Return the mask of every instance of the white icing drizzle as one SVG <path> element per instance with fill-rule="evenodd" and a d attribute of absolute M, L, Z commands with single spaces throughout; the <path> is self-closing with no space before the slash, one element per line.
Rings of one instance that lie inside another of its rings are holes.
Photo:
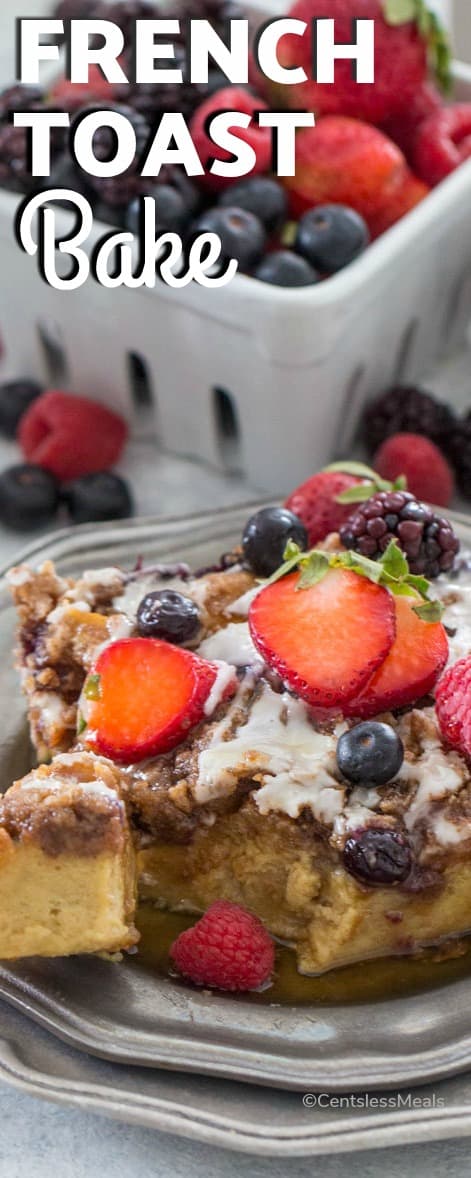
<path fill-rule="evenodd" d="M 225 609 L 225 614 L 229 616 L 236 615 L 242 617 L 248 617 L 251 604 L 263 587 L 263 583 L 253 587 L 247 591 L 236 600 L 229 604 Z"/>
<path fill-rule="evenodd" d="M 204 713 L 206 717 L 211 717 L 224 698 L 228 688 L 236 683 L 236 673 L 234 667 L 223 661 L 213 660 L 218 669 L 216 678 L 204 706 Z"/>
<path fill-rule="evenodd" d="M 252 640 L 247 623 L 242 622 L 238 623 L 231 622 L 224 628 L 218 630 L 204 639 L 198 648 L 198 654 L 210 660 L 221 660 L 235 667 L 244 667 L 248 666 L 263 667 L 263 661 Z"/>
<path fill-rule="evenodd" d="M 277 809 L 295 817 L 303 807 L 309 806 L 320 820 L 331 822 L 343 807 L 345 790 L 335 779 L 335 750 L 340 728 L 334 734 L 320 733 L 311 724 L 306 706 L 286 693 L 278 695 L 267 684 L 263 684 L 260 695 L 251 708 L 248 718 L 228 740 L 223 739 L 232 724 L 235 710 L 240 706 L 242 693 L 248 689 L 246 680 L 231 710 L 218 727 L 209 746 L 201 752 L 199 759 L 199 773 L 195 791 L 197 801 L 204 802 L 232 790 L 242 775 L 258 776 L 262 786 L 253 796 L 261 814 Z"/>

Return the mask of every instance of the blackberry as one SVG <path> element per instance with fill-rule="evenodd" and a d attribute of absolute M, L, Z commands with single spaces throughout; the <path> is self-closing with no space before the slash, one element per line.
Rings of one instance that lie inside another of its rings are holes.
<path fill-rule="evenodd" d="M 458 488 L 466 498 L 471 499 L 471 409 L 458 424 L 452 436 L 449 450 L 455 469 Z"/>
<path fill-rule="evenodd" d="M 412 855 L 410 845 L 400 833 L 389 829 L 371 828 L 355 832 L 347 841 L 343 853 L 344 868 L 359 881 L 368 885 L 392 885 L 404 882 L 412 869 Z"/>
<path fill-rule="evenodd" d="M 181 20 L 196 18 L 209 20 L 219 33 L 224 32 L 224 27 L 229 20 L 242 18 L 246 15 L 243 7 L 235 0 L 182 0 L 178 5 L 178 15 Z"/>
<path fill-rule="evenodd" d="M 445 404 L 426 391 L 412 386 L 397 386 L 383 393 L 367 406 L 364 413 L 362 425 L 362 434 L 369 449 L 373 454 L 385 439 L 399 432 L 407 432 L 421 434 L 432 440 L 440 447 L 445 449 L 456 425 L 456 419 L 452 410 Z"/>
<path fill-rule="evenodd" d="M 34 182 L 28 167 L 28 142 L 26 129 L 6 123 L 0 126 L 0 185 L 13 191 L 27 193 L 32 189 Z"/>
<path fill-rule="evenodd" d="M 411 493 L 404 491 L 378 492 L 360 505 L 340 529 L 340 538 L 345 547 L 371 559 L 378 559 L 392 540 L 396 539 L 407 558 L 411 573 L 418 575 L 424 575 L 431 579 L 451 569 L 460 545 L 449 521 L 436 515 L 429 507 L 415 499 Z"/>
<path fill-rule="evenodd" d="M 25 112 L 39 109 L 43 106 L 44 92 L 37 86 L 18 83 L 11 86 L 3 90 L 0 94 L 0 120 L 9 120 L 10 112 Z"/>

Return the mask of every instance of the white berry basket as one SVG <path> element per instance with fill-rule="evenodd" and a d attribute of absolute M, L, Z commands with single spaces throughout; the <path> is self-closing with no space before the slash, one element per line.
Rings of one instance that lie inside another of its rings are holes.
<path fill-rule="evenodd" d="M 222 470 L 243 472 L 254 488 L 270 493 L 284 492 L 331 458 L 345 455 L 351 447 L 361 409 L 372 395 L 396 381 L 415 381 L 463 340 L 471 315 L 471 161 L 460 168 L 347 269 L 317 286 L 287 291 L 238 274 L 228 286 L 211 290 L 193 285 L 175 291 L 159 282 L 154 289 L 103 289 L 91 278 L 78 291 L 58 292 L 42 281 L 34 260 L 20 251 L 12 226 L 18 198 L 0 190 L 0 331 L 4 346 L 1 377 L 36 376 L 51 384 L 100 399 L 125 414 L 135 430 L 155 431 L 156 444 L 177 454 L 195 457 Z M 471 67 L 455 64 L 455 98 L 471 101 Z M 106 230 L 96 225 L 94 241 Z"/>

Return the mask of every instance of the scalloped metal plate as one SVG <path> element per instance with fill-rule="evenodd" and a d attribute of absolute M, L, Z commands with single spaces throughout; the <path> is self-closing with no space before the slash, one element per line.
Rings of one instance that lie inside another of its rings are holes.
<path fill-rule="evenodd" d="M 136 967 L 128 968 L 94 958 L 36 959 L 0 966 L 0 995 L 67 1043 L 110 1061 L 200 1073 L 288 1089 L 337 1092 L 414 1085 L 462 1072 L 471 1065 L 471 1032 L 469 1028 L 469 981 L 461 980 L 427 994 L 356 1006 L 260 1006 L 247 1000 L 187 990 Z M 130 566 L 140 554 L 148 560 L 187 559 L 194 565 L 206 564 L 236 540 L 248 513 L 248 507 L 172 521 L 147 521 L 115 527 L 85 528 L 62 532 L 26 551 L 29 560 L 55 559 L 63 572 L 115 562 Z M 30 755 L 24 727 L 24 711 L 13 671 L 5 670 L 1 688 L 4 735 L 0 758 L 3 787 L 28 767 Z M 10 664 L 14 621 L 4 586 L 0 586 L 0 659 L 5 668 Z M 471 528 L 465 517 L 454 517 L 464 540 L 471 542 Z"/>

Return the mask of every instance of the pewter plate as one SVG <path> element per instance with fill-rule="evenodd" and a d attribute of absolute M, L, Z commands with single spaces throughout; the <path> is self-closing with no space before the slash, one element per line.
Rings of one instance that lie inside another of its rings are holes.
<path fill-rule="evenodd" d="M 127 969 L 98 958 L 35 959 L 0 967 L 0 996 L 65 1042 L 106 1060 L 144 1067 L 173 1069 L 293 1090 L 342 1092 L 410 1086 L 460 1073 L 471 1065 L 471 1029 L 469 1025 L 469 982 L 462 979 L 427 994 L 353 1006 L 295 1006 L 255 1005 L 248 1000 L 190 990 L 137 968 Z M 116 562 L 130 568 L 139 555 L 147 562 L 186 560 L 195 567 L 209 563 L 237 540 L 250 509 L 246 507 L 179 520 L 151 521 L 64 531 L 29 548 L 23 556 L 34 563 L 51 557 L 64 573 Z M 11 661 L 14 619 L 4 584 L 0 583 L 0 660 L 3 667 L 1 694 L 4 739 L 1 750 L 0 779 L 2 789 L 31 765 L 31 753 L 25 731 L 24 711 Z M 470 544 L 471 528 L 465 517 L 454 517 L 463 540 Z"/>

